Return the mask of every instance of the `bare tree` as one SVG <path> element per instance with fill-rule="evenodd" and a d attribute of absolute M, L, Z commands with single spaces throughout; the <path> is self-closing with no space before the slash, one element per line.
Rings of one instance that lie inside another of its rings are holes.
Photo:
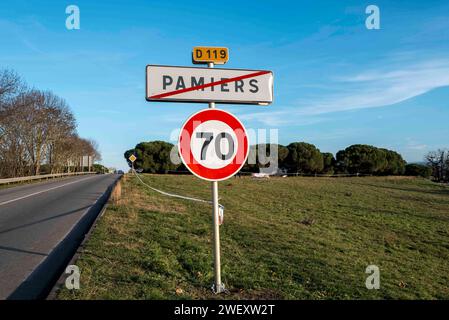
<path fill-rule="evenodd" d="M 0 70 L 0 107 L 2 102 L 3 102 L 13 95 L 17 93 L 24 86 L 23 83 L 20 78 L 14 71 L 8 70 Z"/>
<path fill-rule="evenodd" d="M 103 160 L 102 159 L 101 154 L 99 150 L 99 146 L 98 142 L 93 139 L 88 139 L 87 141 L 89 142 L 91 151 L 91 154 L 88 154 L 93 158 L 92 162 L 99 161 Z"/>
<path fill-rule="evenodd" d="M 425 159 L 428 165 L 432 168 L 433 176 L 436 181 L 445 182 L 449 180 L 449 151 L 440 149 L 436 151 L 432 151 L 427 154 Z"/>
<path fill-rule="evenodd" d="M 0 70 L 0 177 L 4 176 L 8 177 L 28 174 L 28 169 L 24 147 L 19 135 L 19 133 L 24 131 L 23 120 L 15 110 L 13 101 L 16 97 L 25 87 L 25 86 L 17 74 L 9 70 Z"/>
<path fill-rule="evenodd" d="M 76 122 L 73 114 L 65 101 L 51 92 L 35 90 L 28 90 L 18 76 L 12 71 L 0 70 L 0 177 L 10 177 L 40 174 L 42 165 L 52 172 L 62 172 L 82 169 L 82 156 L 90 156 L 95 160 L 100 160 L 101 156 L 98 150 L 98 144 L 93 140 L 81 139 L 76 132 Z"/>

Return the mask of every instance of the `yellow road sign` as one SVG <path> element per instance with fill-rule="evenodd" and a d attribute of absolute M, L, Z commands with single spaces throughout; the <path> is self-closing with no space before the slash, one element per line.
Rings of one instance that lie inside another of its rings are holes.
<path fill-rule="evenodd" d="M 137 159 L 135 155 L 133 154 L 128 158 L 131 162 L 135 162 L 136 158 Z"/>
<path fill-rule="evenodd" d="M 224 64 L 228 61 L 229 57 L 228 53 L 228 49 L 224 47 L 193 47 L 192 58 L 193 63 L 198 64 L 205 64 L 211 62 L 217 64 Z"/>

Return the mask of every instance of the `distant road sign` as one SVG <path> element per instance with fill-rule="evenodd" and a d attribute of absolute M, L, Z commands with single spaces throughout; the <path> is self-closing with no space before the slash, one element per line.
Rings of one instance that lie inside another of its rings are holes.
<path fill-rule="evenodd" d="M 146 97 L 147 101 L 191 102 L 208 102 L 242 104 L 252 104 L 267 105 L 273 102 L 273 76 L 272 71 L 258 70 L 207 68 L 164 66 L 148 65 L 146 68 Z"/>
<path fill-rule="evenodd" d="M 249 150 L 249 145 L 246 131 L 242 123 L 232 114 L 222 110 L 216 109 L 204 109 L 194 114 L 186 121 L 181 130 L 178 143 L 179 153 L 182 161 L 189 170 L 196 176 L 205 180 L 214 181 L 224 180 L 236 174 L 243 166 L 247 158 Z"/>
<path fill-rule="evenodd" d="M 203 64 L 211 62 L 215 64 L 224 64 L 228 61 L 229 57 L 228 52 L 228 48 L 222 47 L 194 47 L 192 54 L 192 60 L 194 64 Z"/>
<path fill-rule="evenodd" d="M 133 154 L 128 158 L 131 162 L 135 162 L 136 158 L 137 159 L 135 155 Z"/>

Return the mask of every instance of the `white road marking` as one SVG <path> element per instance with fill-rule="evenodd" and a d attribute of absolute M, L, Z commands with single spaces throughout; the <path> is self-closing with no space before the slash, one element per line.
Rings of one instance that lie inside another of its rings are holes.
<path fill-rule="evenodd" d="M 86 178 L 68 183 L 54 187 L 44 190 L 40 191 L 30 194 L 17 198 L 3 202 L 0 203 L 0 206 L 4 205 L 17 201 L 30 197 L 36 195 L 53 190 L 69 185 L 83 181 L 89 179 L 93 178 L 94 177 L 89 177 L 87 178 Z"/>

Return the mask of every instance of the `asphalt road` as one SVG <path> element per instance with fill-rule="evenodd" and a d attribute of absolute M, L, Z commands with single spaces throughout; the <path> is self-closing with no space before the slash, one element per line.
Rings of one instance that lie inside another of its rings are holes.
<path fill-rule="evenodd" d="M 106 199 L 106 192 L 119 176 L 110 174 L 108 175 L 92 175 L 80 176 L 4 189 L 0 189 L 0 299 L 28 299 L 43 298 L 42 291 L 56 277 L 71 257 L 102 207 Z"/>

